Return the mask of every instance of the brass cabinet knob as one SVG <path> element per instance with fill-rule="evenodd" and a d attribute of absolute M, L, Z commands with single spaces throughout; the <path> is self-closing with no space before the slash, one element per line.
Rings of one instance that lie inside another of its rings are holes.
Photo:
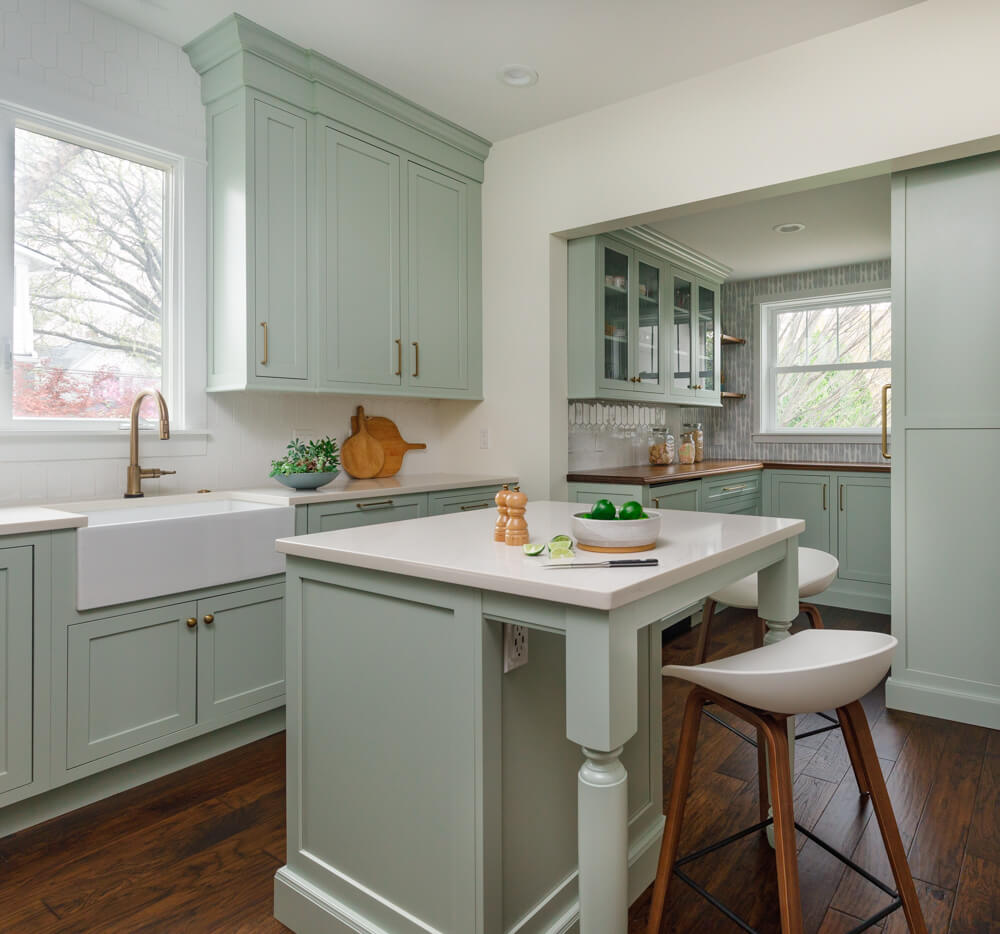
<path fill-rule="evenodd" d="M 186 624 L 188 628 L 194 628 L 197 623 L 197 619 L 193 617 L 186 619 Z"/>
<path fill-rule="evenodd" d="M 203 622 L 208 625 L 212 624 L 214 621 L 214 614 L 206 614 L 203 618 Z"/>

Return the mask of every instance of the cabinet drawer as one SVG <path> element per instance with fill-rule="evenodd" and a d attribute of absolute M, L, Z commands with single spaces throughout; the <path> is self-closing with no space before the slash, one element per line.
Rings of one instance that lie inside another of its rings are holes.
<path fill-rule="evenodd" d="M 617 508 L 629 501 L 643 502 L 644 487 L 621 484 L 610 484 L 588 483 L 586 484 L 570 484 L 568 493 L 569 501 L 591 506 L 601 499 L 609 499 Z"/>
<path fill-rule="evenodd" d="M 748 474 L 734 474 L 729 476 L 714 478 L 707 478 L 703 480 L 703 497 L 704 509 L 709 510 L 715 503 L 750 495 L 759 497 L 761 490 L 761 474 L 760 471 Z"/>
<path fill-rule="evenodd" d="M 680 510 L 697 511 L 701 509 L 701 480 L 685 482 L 678 482 L 649 487 L 649 505 L 653 508 L 672 510 Z"/>
<path fill-rule="evenodd" d="M 195 725 L 197 632 L 186 620 L 196 618 L 196 604 L 191 602 L 104 619 L 90 620 L 69 626 L 67 634 L 67 765 L 71 768 Z"/>
<path fill-rule="evenodd" d="M 759 496 L 750 494 L 739 496 L 711 503 L 703 503 L 703 511 L 712 513 L 725 514 L 761 515 L 761 500 Z"/>
<path fill-rule="evenodd" d="M 492 487 L 482 487 L 469 489 L 430 494 L 428 498 L 429 515 L 437 515 L 482 509 L 495 508 L 495 498 L 498 488 Z"/>
<path fill-rule="evenodd" d="M 427 494 L 409 494 L 398 496 L 391 495 L 366 499 L 324 504 L 308 505 L 307 529 L 309 533 L 352 528 L 427 516 Z"/>

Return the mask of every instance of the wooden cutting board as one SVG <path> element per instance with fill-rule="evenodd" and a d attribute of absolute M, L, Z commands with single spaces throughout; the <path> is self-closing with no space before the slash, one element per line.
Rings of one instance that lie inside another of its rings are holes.
<path fill-rule="evenodd" d="M 386 456 L 382 444 L 369 433 L 363 407 L 359 406 L 355 433 L 344 442 L 341 453 L 341 463 L 346 472 L 352 477 L 361 479 L 379 476 L 385 462 Z M 352 423 L 356 420 L 352 418 Z"/>
<path fill-rule="evenodd" d="M 384 455 L 384 463 L 376 477 L 387 477 L 396 474 L 401 468 L 404 455 L 411 450 L 423 450 L 428 446 L 424 443 L 411 443 L 404 440 L 392 419 L 376 416 L 364 418 L 368 433 L 382 444 Z M 359 416 L 351 416 L 351 431 L 356 434 L 359 430 Z M 359 413 L 363 416 L 359 406 Z"/>

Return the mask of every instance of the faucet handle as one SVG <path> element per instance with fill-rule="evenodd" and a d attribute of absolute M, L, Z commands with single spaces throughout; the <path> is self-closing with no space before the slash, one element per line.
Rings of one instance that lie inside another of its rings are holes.
<path fill-rule="evenodd" d="M 176 474 L 176 470 L 172 470 L 156 468 L 141 468 L 141 477 L 144 479 L 157 478 L 166 475 L 171 475 Z"/>

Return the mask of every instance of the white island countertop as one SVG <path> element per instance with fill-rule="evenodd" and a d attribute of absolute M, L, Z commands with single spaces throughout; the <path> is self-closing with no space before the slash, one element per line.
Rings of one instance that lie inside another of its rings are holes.
<path fill-rule="evenodd" d="M 618 608 L 802 533 L 806 524 L 802 520 L 665 510 L 656 549 L 633 556 L 659 559 L 659 567 L 646 568 L 546 569 L 547 556 L 527 557 L 520 548 L 493 542 L 494 511 L 483 510 L 278 539 L 277 549 L 288 555 L 602 610 Z M 580 504 L 559 502 L 530 502 L 526 516 L 532 541 L 546 542 L 559 533 L 569 533 L 571 516 L 580 510 Z M 576 550 L 576 562 L 597 561 L 609 556 Z"/>

